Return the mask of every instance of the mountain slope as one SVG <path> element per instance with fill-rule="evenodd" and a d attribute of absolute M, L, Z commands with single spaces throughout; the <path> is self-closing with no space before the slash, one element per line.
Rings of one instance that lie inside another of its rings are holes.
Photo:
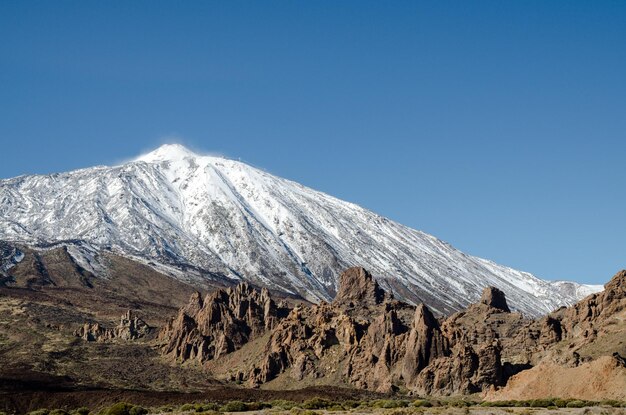
<path fill-rule="evenodd" d="M 600 287 L 561 282 L 552 283 L 480 258 L 469 256 L 430 235 L 408 228 L 355 205 L 274 176 L 240 162 L 217 157 L 196 155 L 180 145 L 166 145 L 122 166 L 93 168 L 42 176 L 22 176 L 0 182 L 0 238 L 35 245 L 68 241 L 77 260 L 98 269 L 98 250 L 105 248 L 145 262 L 173 276 L 190 282 L 217 277 L 234 280 L 244 279 L 271 289 L 299 295 L 312 301 L 331 299 L 335 295 L 337 277 L 342 269 L 355 265 L 366 266 L 383 286 L 394 291 L 398 297 L 414 302 L 424 302 L 440 313 L 455 311 L 476 300 L 485 286 L 495 286 L 508 293 L 511 307 L 530 315 L 545 313 L 561 305 L 570 304 Z M 106 271 L 94 272 L 105 277 Z"/>

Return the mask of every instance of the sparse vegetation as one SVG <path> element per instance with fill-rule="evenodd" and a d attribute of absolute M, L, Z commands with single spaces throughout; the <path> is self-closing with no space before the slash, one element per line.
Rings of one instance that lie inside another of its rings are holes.
<path fill-rule="evenodd" d="M 292 401 L 286 400 L 274 400 L 269 403 L 270 404 L 272 408 L 278 409 L 289 410 L 295 407 L 296 403 Z"/>
<path fill-rule="evenodd" d="M 220 410 L 220 406 L 218 404 L 214 403 L 198 403 L 194 405 L 194 407 L 195 411 L 200 413 L 201 412 L 218 411 Z"/>
<path fill-rule="evenodd" d="M 301 406 L 304 409 L 314 410 L 315 409 L 325 409 L 333 405 L 333 404 L 334 403 L 329 400 L 317 397 L 310 399 L 303 402 Z"/>
<path fill-rule="evenodd" d="M 546 408 L 551 406 L 555 406 L 554 401 L 549 399 L 538 399 L 531 401 L 530 406 L 531 407 L 537 407 Z"/>
<path fill-rule="evenodd" d="M 227 403 L 220 408 L 220 411 L 225 412 L 243 412 L 248 410 L 248 405 L 245 403 L 241 401 L 232 401 Z"/>
<path fill-rule="evenodd" d="M 372 407 L 377 408 L 383 408 L 387 409 L 394 408 L 401 408 L 408 407 L 410 402 L 405 400 L 384 400 L 380 399 L 382 400 L 377 400 L 372 403 Z"/>
<path fill-rule="evenodd" d="M 295 407 L 291 409 L 290 412 L 293 415 L 316 415 L 318 414 L 314 411 L 312 410 L 304 410 L 300 408 L 296 407 Z"/>
<path fill-rule="evenodd" d="M 103 415 L 145 415 L 149 412 L 147 409 L 140 406 L 124 402 L 119 402 L 100 412 Z"/>
<path fill-rule="evenodd" d="M 418 399 L 418 400 L 413 401 L 412 405 L 415 407 L 431 407 L 433 406 L 431 402 L 427 400 L 422 399 Z"/>
<path fill-rule="evenodd" d="M 230 401 L 221 405 L 213 402 L 189 403 L 178 406 L 166 405 L 149 410 L 144 407 L 124 402 L 120 402 L 99 411 L 97 415 L 141 415 L 165 413 L 190 413 L 202 415 L 221 415 L 226 412 L 260 411 L 271 408 L 273 413 L 284 414 L 289 411 L 291 415 L 323 415 L 329 412 L 347 411 L 357 414 L 373 413 L 379 415 L 434 415 L 451 413 L 451 408 L 457 408 L 455 414 L 470 415 L 495 415 L 499 412 L 489 410 L 477 412 L 469 408 L 500 408 L 504 413 L 522 415 L 535 415 L 546 414 L 540 409 L 557 410 L 564 408 L 585 408 L 593 406 L 620 408 L 626 407 L 626 402 L 617 400 L 590 401 L 577 399 L 562 399 L 552 398 L 528 400 L 512 400 L 476 402 L 472 400 L 455 398 L 437 399 L 417 399 L 412 401 L 402 399 L 350 400 L 331 400 L 319 397 L 315 397 L 300 403 L 288 400 L 274 400 L 270 402 L 257 401 L 253 402 Z M 28 413 L 27 415 L 90 415 L 90 410 L 86 406 L 69 411 L 62 409 L 39 409 Z M 575 413 L 579 415 L 595 413 L 588 409 Z M 512 408 L 528 408 L 521 411 Z M 607 410 L 606 415 L 613 413 Z M 0 415 L 8 415 L 1 411 Z"/>
<path fill-rule="evenodd" d="M 575 400 L 568 402 L 566 405 L 567 408 L 581 408 L 587 406 L 589 406 L 586 401 L 580 400 Z"/>

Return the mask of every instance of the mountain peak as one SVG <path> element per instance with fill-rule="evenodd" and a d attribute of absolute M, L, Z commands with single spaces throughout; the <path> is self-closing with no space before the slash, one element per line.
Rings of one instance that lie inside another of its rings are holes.
<path fill-rule="evenodd" d="M 153 162 L 182 160 L 186 158 L 190 158 L 198 157 L 200 156 L 181 144 L 175 143 L 161 145 L 161 146 L 156 149 L 135 159 L 135 161 Z"/>
<path fill-rule="evenodd" d="M 476 286 L 495 285 L 507 290 L 512 307 L 529 315 L 537 315 L 577 301 L 589 291 L 573 283 L 556 285 L 525 273 L 465 254 L 427 234 L 409 228 L 354 205 L 225 157 L 192 151 L 180 144 L 166 144 L 124 166 L 82 170 L 65 175 L 27 176 L 18 180 L 0 181 L 0 239 L 37 244 L 64 244 L 74 240 L 81 244 L 71 250 L 79 263 L 94 269 L 94 275 L 106 275 L 107 265 L 94 259 L 101 248 L 137 258 L 155 268 L 200 288 L 217 280 L 222 286 L 243 281 L 316 302 L 329 299 L 337 292 L 336 304 L 355 308 L 373 307 L 384 303 L 386 297 L 371 275 L 377 275 L 385 286 L 393 289 L 398 299 L 426 303 L 435 314 L 445 314 L 457 311 L 479 296 Z M 337 275 L 351 264 L 363 264 L 372 274 L 357 268 L 348 271 L 337 282 Z"/>

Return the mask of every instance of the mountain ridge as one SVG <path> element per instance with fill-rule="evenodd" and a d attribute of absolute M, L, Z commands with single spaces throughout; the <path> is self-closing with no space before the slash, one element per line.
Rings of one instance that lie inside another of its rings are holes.
<path fill-rule="evenodd" d="M 513 308 L 535 316 L 572 303 L 601 287 L 567 282 L 548 282 L 490 261 L 467 255 L 432 236 L 409 228 L 353 204 L 268 173 L 241 162 L 220 157 L 198 155 L 180 145 L 164 145 L 127 163 L 111 167 L 97 167 L 50 175 L 24 176 L 0 181 L 0 239 L 36 245 L 80 240 L 73 251 L 78 260 L 97 265 L 98 251 L 105 248 L 152 265 L 175 277 L 192 283 L 219 276 L 232 283 L 244 280 L 316 302 L 334 298 L 339 272 L 350 266 L 363 263 L 387 290 L 412 303 L 424 302 L 440 315 L 453 312 L 478 299 L 483 286 L 493 285 L 507 292 Z"/>

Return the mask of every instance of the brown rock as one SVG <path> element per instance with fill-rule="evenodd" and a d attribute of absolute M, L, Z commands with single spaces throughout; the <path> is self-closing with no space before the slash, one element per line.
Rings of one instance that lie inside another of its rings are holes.
<path fill-rule="evenodd" d="M 136 316 L 133 316 L 129 309 L 120 319 L 120 323 L 113 328 L 107 328 L 97 323 L 86 323 L 81 327 L 74 331 L 74 335 L 88 341 L 102 342 L 117 339 L 128 341 L 138 339 L 146 336 L 153 330 L 143 320 Z"/>
<path fill-rule="evenodd" d="M 505 295 L 502 291 L 497 288 L 493 287 L 488 287 L 484 289 L 480 299 L 480 303 L 487 305 L 490 307 L 506 312 L 511 312 L 506 301 Z"/>
<path fill-rule="evenodd" d="M 213 292 L 202 299 L 199 293 L 192 294 L 188 304 L 179 311 L 178 315 L 167 323 L 159 333 L 159 339 L 164 344 L 163 353 L 182 360 L 196 359 L 202 362 L 217 358 L 238 349 L 249 341 L 261 335 L 267 330 L 272 329 L 279 319 L 283 317 L 287 310 L 276 305 L 265 288 L 259 292 L 250 287 L 246 282 L 235 287 Z"/>
<path fill-rule="evenodd" d="M 626 315 L 626 272 L 618 273 L 606 286 L 605 292 L 590 296 L 572 307 L 560 309 L 541 319 L 531 320 L 509 310 L 504 293 L 493 287 L 486 288 L 479 302 L 446 318 L 437 319 L 425 305 L 414 307 L 395 300 L 384 292 L 369 273 L 361 268 L 352 268 L 341 274 L 337 297 L 333 302 L 310 306 L 297 306 L 284 315 L 265 292 L 259 293 L 246 285 L 209 295 L 203 300 L 197 295 L 162 332 L 161 338 L 167 341 L 164 351 L 182 359 L 197 358 L 202 362 L 235 351 L 251 340 L 260 339 L 254 346 L 258 357 L 250 359 L 248 355 L 227 359 L 227 377 L 256 387 L 268 381 L 347 385 L 382 392 L 390 392 L 404 386 L 414 394 L 445 395 L 485 392 L 504 387 L 509 379 L 535 366 L 543 368 L 574 368 L 598 358 L 586 352 L 585 346 L 598 341 L 605 356 L 616 352 L 611 361 L 622 369 L 610 373 L 623 373 L 624 362 L 618 340 L 626 330 L 623 322 Z"/>
<path fill-rule="evenodd" d="M 411 328 L 406 347 L 406 353 L 403 360 L 402 374 L 404 379 L 409 385 L 413 384 L 416 377 L 434 359 L 445 356 L 449 354 L 447 339 L 442 334 L 438 322 L 430 311 L 423 303 L 417 306 L 414 319 Z"/>
<path fill-rule="evenodd" d="M 387 295 L 383 289 L 381 289 L 370 273 L 361 267 L 354 267 L 348 269 L 341 274 L 339 280 L 339 286 L 337 294 L 332 304 L 339 306 L 358 307 L 369 307 L 381 304 L 385 299 Z"/>

